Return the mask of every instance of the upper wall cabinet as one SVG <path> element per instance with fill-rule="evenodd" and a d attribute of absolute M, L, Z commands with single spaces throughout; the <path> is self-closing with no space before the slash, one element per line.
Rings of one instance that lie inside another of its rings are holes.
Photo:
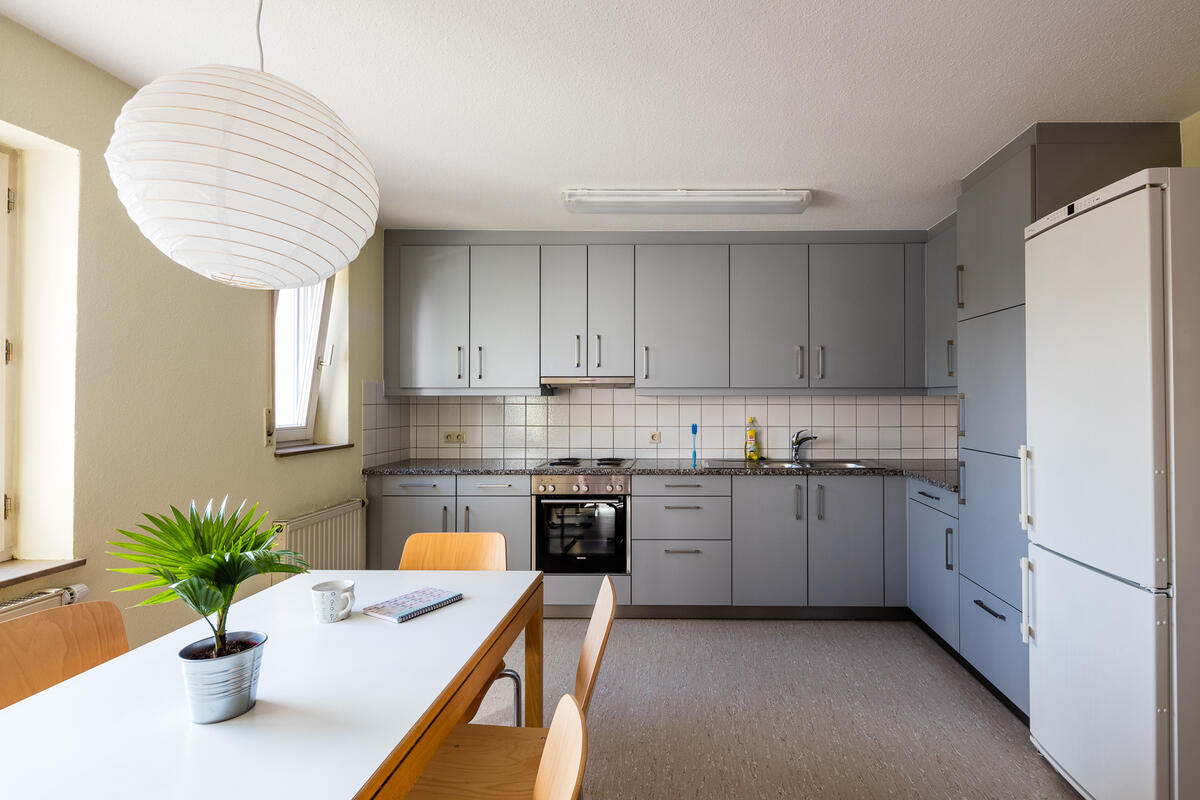
<path fill-rule="evenodd" d="M 956 342 L 956 305 L 954 297 L 956 276 L 956 229 L 953 221 L 926 244 L 925 279 L 925 378 L 927 387 L 952 387 L 957 385 L 955 362 L 957 357 Z"/>
<path fill-rule="evenodd" d="M 1033 206 L 1033 148 L 1027 146 L 963 192 L 958 199 L 957 236 L 958 275 L 956 289 L 957 319 L 961 320 L 1024 303 L 1024 227 L 1032 222 Z"/>
<path fill-rule="evenodd" d="M 625 377 L 634 375 L 634 247 L 630 245 L 592 245 L 587 247 L 587 340 L 589 345 L 587 366 L 588 376 Z"/>
<path fill-rule="evenodd" d="M 808 369 L 811 387 L 846 388 L 904 387 L 905 380 L 905 246 L 900 244 L 821 244 L 809 247 L 810 295 Z"/>
<path fill-rule="evenodd" d="M 408 388 L 465 388 L 469 386 L 468 372 L 469 318 L 470 254 L 467 246 L 406 246 L 400 248 L 399 263 L 388 268 L 385 274 L 385 331 L 386 383 L 389 390 Z"/>
<path fill-rule="evenodd" d="M 470 381 L 473 388 L 510 388 L 538 386 L 540 382 L 539 343 L 539 246 L 488 245 L 471 247 L 470 325 L 471 339 L 471 362 Z"/>
<path fill-rule="evenodd" d="M 732 245 L 729 252 L 730 386 L 734 388 L 803 388 L 809 386 L 807 359 L 809 324 L 809 287 L 808 246 L 801 244 L 765 244 L 761 245 Z"/>
<path fill-rule="evenodd" d="M 646 388 L 729 388 L 729 247 L 725 245 L 637 245 L 635 253 L 636 266 L 635 277 L 635 385 Z"/>
<path fill-rule="evenodd" d="M 541 375 L 556 377 L 582 377 L 588 375 L 587 342 L 588 317 L 580 312 L 580 300 L 587 297 L 588 281 L 588 260 L 587 247 L 583 245 L 543 246 L 541 252 Z"/>

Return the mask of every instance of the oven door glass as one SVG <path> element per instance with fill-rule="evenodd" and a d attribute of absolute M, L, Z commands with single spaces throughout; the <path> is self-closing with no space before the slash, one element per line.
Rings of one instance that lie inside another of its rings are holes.
<path fill-rule="evenodd" d="M 627 540 L 626 499 L 622 497 L 578 497 L 569 499 L 543 498 L 538 501 L 536 517 L 536 568 L 549 574 L 576 573 L 625 573 Z"/>

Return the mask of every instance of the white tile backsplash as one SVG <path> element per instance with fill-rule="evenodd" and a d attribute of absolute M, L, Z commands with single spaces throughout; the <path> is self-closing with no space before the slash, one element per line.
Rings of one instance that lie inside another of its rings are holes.
<path fill-rule="evenodd" d="M 363 381 L 363 432 L 362 439 L 363 467 L 374 466 L 411 457 L 414 421 L 418 418 L 418 409 L 431 408 L 435 425 L 438 415 L 438 406 L 419 406 L 411 403 L 409 398 L 384 398 L 382 382 Z M 453 406 L 456 414 L 459 407 Z"/>

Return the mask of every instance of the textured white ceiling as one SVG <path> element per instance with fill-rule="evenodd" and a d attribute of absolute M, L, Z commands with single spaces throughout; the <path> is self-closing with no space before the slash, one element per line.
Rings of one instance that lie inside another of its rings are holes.
<path fill-rule="evenodd" d="M 808 229 L 927 228 L 954 209 L 957 180 L 1034 121 L 1177 121 L 1200 107 L 1200 7 L 1195 0 L 600 0 L 265 0 L 262 26 L 267 69 L 319 95 L 349 123 L 374 163 L 383 194 L 381 223 L 387 227 L 517 229 Z M 251 0 L 0 0 L 5 14 L 137 87 L 168 71 L 205 63 L 257 64 Z M 558 193 L 565 188 L 812 188 L 819 194 L 803 216 L 623 216 L 567 214 Z"/>

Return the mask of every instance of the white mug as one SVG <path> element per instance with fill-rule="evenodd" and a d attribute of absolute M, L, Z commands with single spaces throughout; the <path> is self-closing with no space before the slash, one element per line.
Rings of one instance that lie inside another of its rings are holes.
<path fill-rule="evenodd" d="M 312 599 L 314 612 L 318 623 L 332 623 L 347 619 L 355 602 L 354 582 L 350 580 L 335 580 L 315 584 L 312 588 Z"/>

